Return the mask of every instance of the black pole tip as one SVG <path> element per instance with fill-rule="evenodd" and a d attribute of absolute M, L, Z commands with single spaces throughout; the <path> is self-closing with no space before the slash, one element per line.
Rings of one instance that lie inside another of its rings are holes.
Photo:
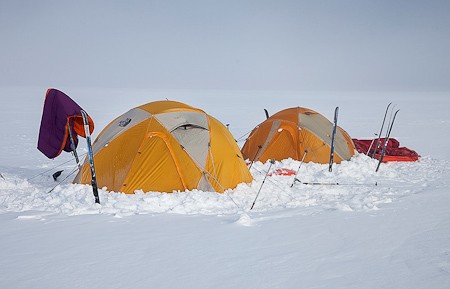
<path fill-rule="evenodd" d="M 52 175 L 52 176 L 55 182 L 56 180 L 57 182 L 58 177 L 62 174 L 63 170 L 61 170 L 56 172 Z"/>

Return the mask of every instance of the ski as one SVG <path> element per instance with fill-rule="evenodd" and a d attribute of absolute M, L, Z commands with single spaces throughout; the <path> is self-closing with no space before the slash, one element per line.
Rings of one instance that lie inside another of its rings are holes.
<path fill-rule="evenodd" d="M 394 115 L 391 122 L 389 123 L 388 128 L 388 129 L 383 146 L 380 156 L 378 164 L 376 170 L 377 173 L 384 157 L 387 146 L 389 140 L 390 134 L 392 130 L 396 116 L 399 111 L 398 109 L 394 114 Z"/>
<path fill-rule="evenodd" d="M 372 159 L 375 156 L 376 152 L 378 149 L 380 144 L 382 132 L 383 130 L 386 118 L 390 105 L 391 107 L 392 102 L 391 102 L 387 105 L 383 120 L 378 137 L 375 147 L 375 148 L 371 155 Z M 369 149 L 370 151 L 370 146 Z"/>
<path fill-rule="evenodd" d="M 331 139 L 330 154 L 329 168 L 329 172 L 332 172 L 332 168 L 334 156 L 334 143 L 337 127 L 337 122 L 339 107 L 337 107 L 335 108 L 334 117 L 333 130 Z"/>
<path fill-rule="evenodd" d="M 95 203 L 101 204 L 100 203 L 98 192 L 98 189 L 94 164 L 93 155 L 89 125 L 88 117 L 87 113 L 83 110 L 81 110 L 81 112 L 83 120 L 86 139 L 87 142 L 88 156 L 91 172 L 91 182 L 95 199 Z"/>

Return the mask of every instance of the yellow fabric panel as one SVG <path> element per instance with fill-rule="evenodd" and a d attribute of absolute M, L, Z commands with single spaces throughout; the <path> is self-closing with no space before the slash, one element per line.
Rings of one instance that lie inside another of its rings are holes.
<path fill-rule="evenodd" d="M 265 162 L 270 159 L 276 160 L 280 160 L 289 158 L 298 159 L 298 152 L 297 148 L 298 138 L 298 131 L 297 127 L 294 122 L 286 121 L 282 121 L 280 125 L 273 135 L 268 145 L 260 155 L 258 161 Z M 256 153 L 258 149 L 254 152 Z"/>
<path fill-rule="evenodd" d="M 141 189 L 145 192 L 149 191 L 170 192 L 177 190 L 183 191 L 186 189 L 183 181 L 168 147 L 163 138 L 156 135 L 151 137 L 145 138 L 134 162 L 133 168 L 130 172 L 129 176 L 123 185 L 122 191 L 128 193 L 133 193 L 135 189 Z"/>
<path fill-rule="evenodd" d="M 210 151 L 207 159 L 206 170 L 209 174 L 208 179 L 214 189 L 218 192 L 222 192 L 227 189 L 234 188 L 240 183 L 250 183 L 253 179 L 247 167 L 237 144 L 232 135 L 224 125 L 214 118 L 208 115 L 208 119 L 210 130 Z"/>
<path fill-rule="evenodd" d="M 177 141 L 155 118 L 152 118 L 148 126 L 147 132 L 127 178 L 122 189 L 125 193 L 133 193 L 133 190 L 138 189 L 145 191 L 171 192 L 177 190 L 196 189 L 201 176 L 201 172 Z"/>
<path fill-rule="evenodd" d="M 329 163 L 330 151 L 330 146 L 310 132 L 307 129 L 303 128 L 299 131 L 300 135 L 299 148 L 302 153 L 306 149 L 308 151 L 304 160 L 304 162 L 313 162 L 318 163 L 325 164 Z M 334 159 L 334 163 L 339 163 L 343 160 L 335 154 Z M 303 153 L 301 159 L 303 157 Z"/>
<path fill-rule="evenodd" d="M 97 183 L 100 189 L 105 186 L 109 189 L 107 190 L 117 191 L 121 191 L 122 184 L 128 174 L 137 151 L 140 146 L 148 124 L 148 121 L 144 121 L 119 135 L 109 143 L 109 144 L 94 155 L 94 162 L 96 171 Z M 89 162 L 86 160 L 82 168 L 80 183 L 87 184 L 91 184 L 91 176 Z"/>
<path fill-rule="evenodd" d="M 195 111 L 204 112 L 201 110 L 193 107 L 180 102 L 163 100 L 164 101 L 158 101 L 145 104 L 138 107 L 139 108 L 144 110 L 152 114 L 158 114 L 167 112 L 184 111 Z"/>

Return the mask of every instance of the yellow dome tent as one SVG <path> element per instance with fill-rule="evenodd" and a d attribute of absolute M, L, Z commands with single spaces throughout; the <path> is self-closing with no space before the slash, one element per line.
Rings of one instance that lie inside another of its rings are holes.
<path fill-rule="evenodd" d="M 109 190 L 132 193 L 136 190 L 166 192 L 191 190 L 196 189 L 207 191 L 223 192 L 227 189 L 236 187 L 239 183 L 252 181 L 252 177 L 244 161 L 241 153 L 232 135 L 224 125 L 214 118 L 201 110 L 179 102 L 171 101 L 157 101 L 134 108 L 112 121 L 99 135 L 93 145 L 94 160 L 98 187 L 105 187 Z M 86 160 L 74 181 L 75 183 L 91 184 L 91 176 L 89 168 L 89 164 Z"/>
<path fill-rule="evenodd" d="M 317 112 L 306 108 L 298 107 L 283 110 L 273 115 L 253 129 L 243 147 L 242 151 L 244 158 L 254 161 L 266 162 L 268 159 L 279 160 L 290 158 L 297 160 L 304 160 L 304 162 L 314 162 L 324 164 L 329 163 L 331 140 L 333 125 L 329 120 Z M 334 162 L 339 163 L 343 160 L 348 160 L 355 154 L 355 147 L 350 137 L 342 128 L 338 127 L 336 132 L 335 143 Z"/>

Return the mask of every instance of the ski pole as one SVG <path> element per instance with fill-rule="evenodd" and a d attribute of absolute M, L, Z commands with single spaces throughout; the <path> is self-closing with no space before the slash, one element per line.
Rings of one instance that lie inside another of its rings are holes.
<path fill-rule="evenodd" d="M 366 155 L 369 155 L 370 150 L 374 142 L 376 137 L 375 137 L 370 144 L 370 145 L 366 153 Z M 376 135 L 378 134 L 374 133 L 375 136 L 378 136 Z"/>
<path fill-rule="evenodd" d="M 298 181 L 297 176 L 298 174 L 302 165 L 306 155 L 308 152 L 306 148 L 304 151 L 304 154 L 301 161 L 298 169 L 294 177 L 294 179 L 290 187 L 293 187 L 296 181 L 297 179 Z"/>
<path fill-rule="evenodd" d="M 324 185 L 328 186 L 333 185 L 350 186 L 372 186 L 372 185 L 376 186 L 378 185 L 376 181 L 375 184 L 349 184 L 334 182 L 330 183 L 312 182 L 301 182 L 301 184 L 308 185 Z"/>
<path fill-rule="evenodd" d="M 269 160 L 270 164 L 267 172 L 266 173 L 266 174 L 260 187 L 253 203 L 250 209 L 251 210 L 252 210 L 258 197 L 263 186 L 267 177 L 271 167 L 275 162 L 274 160 Z"/>
<path fill-rule="evenodd" d="M 251 163 L 249 167 L 249 171 L 250 170 L 259 152 L 262 147 L 262 145 L 258 145 L 258 149 L 255 154 L 253 159 L 252 159 Z"/>

